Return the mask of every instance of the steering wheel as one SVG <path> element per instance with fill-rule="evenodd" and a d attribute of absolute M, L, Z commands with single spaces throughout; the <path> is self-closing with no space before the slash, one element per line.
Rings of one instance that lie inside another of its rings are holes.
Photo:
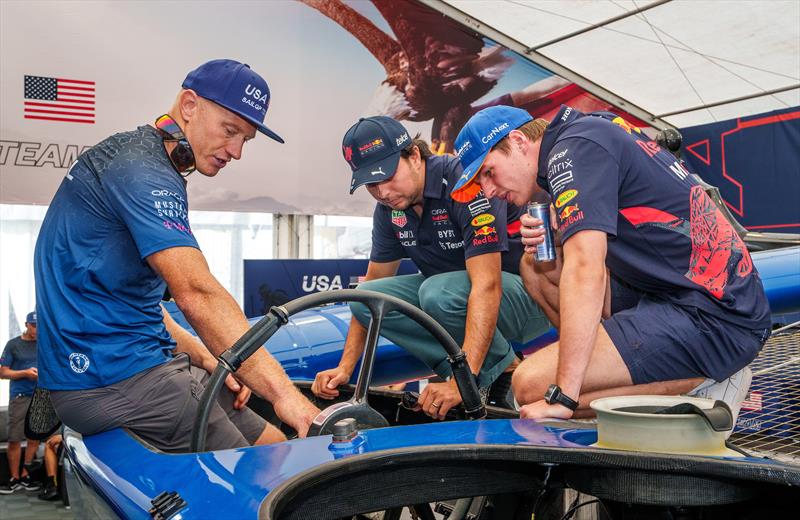
<path fill-rule="evenodd" d="M 218 358 L 219 363 L 207 383 L 194 421 L 191 448 L 193 452 L 204 451 L 211 407 L 227 375 L 234 372 L 289 320 L 291 316 L 308 309 L 331 303 L 354 302 L 362 303 L 371 312 L 364 352 L 354 394 L 350 400 L 329 406 L 316 417 L 309 429 L 308 436 L 328 434 L 336 422 L 349 417 L 356 419 L 359 428 L 389 426 L 385 418 L 368 404 L 367 397 L 373 369 L 381 325 L 386 314 L 394 310 L 412 319 L 429 332 L 446 350 L 453 374 L 461 395 L 466 417 L 470 419 L 481 419 L 487 414 L 480 397 L 475 379 L 459 346 L 442 326 L 420 309 L 396 297 L 372 291 L 343 289 L 312 294 L 293 300 L 282 306 L 275 306 L 260 320 Z"/>

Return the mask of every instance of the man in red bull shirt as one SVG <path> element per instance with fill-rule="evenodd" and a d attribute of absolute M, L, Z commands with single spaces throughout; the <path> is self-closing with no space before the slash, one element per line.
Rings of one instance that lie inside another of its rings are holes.
<path fill-rule="evenodd" d="M 564 105 L 552 122 L 533 120 L 526 111 L 500 106 L 485 109 L 472 117 L 455 141 L 465 173 L 453 189 L 453 197 L 462 198 L 482 188 L 486 195 L 521 205 L 543 190 L 549 194 L 555 207 L 564 254 L 557 262 L 534 267 L 523 262 L 522 275 L 530 292 L 560 326 L 560 341 L 527 358 L 515 372 L 513 388 L 524 418 L 567 418 L 588 413 L 591 400 L 611 395 L 684 393 L 724 400 L 732 409 L 734 421 L 752 378 L 748 366 L 768 338 L 771 323 L 768 303 L 759 277 L 743 241 L 705 193 L 672 155 L 620 118 L 608 113 L 584 114 Z M 526 215 L 522 220 L 526 253 L 542 242 L 542 231 L 531 228 L 542 223 Z M 557 290 L 547 292 L 548 280 Z M 618 296 L 627 292 L 627 302 Z"/>

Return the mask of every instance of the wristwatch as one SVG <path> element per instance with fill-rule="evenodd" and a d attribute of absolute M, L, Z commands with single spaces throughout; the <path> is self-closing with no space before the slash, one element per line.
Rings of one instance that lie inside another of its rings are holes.
<path fill-rule="evenodd" d="M 545 393 L 544 400 L 549 404 L 559 404 L 573 411 L 577 410 L 578 403 L 563 393 L 560 387 L 555 384 L 551 384 Z"/>

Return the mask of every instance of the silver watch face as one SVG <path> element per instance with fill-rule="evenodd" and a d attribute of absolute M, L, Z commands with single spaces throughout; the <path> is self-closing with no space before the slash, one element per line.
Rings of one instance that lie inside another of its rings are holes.
<path fill-rule="evenodd" d="M 551 385 L 547 390 L 545 394 L 544 399 L 548 404 L 553 404 L 554 397 L 557 392 L 560 389 L 555 385 Z"/>

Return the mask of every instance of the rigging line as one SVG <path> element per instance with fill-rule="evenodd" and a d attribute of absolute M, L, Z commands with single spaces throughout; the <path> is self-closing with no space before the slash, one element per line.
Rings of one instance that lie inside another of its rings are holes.
<path fill-rule="evenodd" d="M 694 49 L 684 42 L 670 34 L 662 28 L 650 24 L 643 16 L 637 16 L 637 18 L 641 18 L 651 26 L 655 30 L 659 31 L 683 47 L 683 48 L 675 46 L 674 48 L 696 54 L 725 71 L 766 94 L 767 90 L 766 89 L 722 65 L 718 63 L 708 56 Z M 789 107 L 790 105 L 773 94 L 770 94 L 770 96 L 785 107 Z M 624 10 L 625 8 L 617 3 L 616 0 L 609 0 L 613 3 Z"/>
<path fill-rule="evenodd" d="M 663 41 L 653 25 L 649 21 L 646 16 L 642 14 L 642 17 L 651 29 L 656 37 L 657 37 L 668 54 L 676 66 L 699 99 L 701 103 L 706 104 L 706 102 L 695 87 L 668 47 L 664 45 Z M 714 122 L 718 122 L 716 118 L 708 107 L 706 110 L 713 120 Z M 636 6 L 636 0 L 632 0 L 634 5 Z"/>
<path fill-rule="evenodd" d="M 800 80 L 800 78 L 786 74 L 765 69 L 756 66 L 717 56 L 701 53 L 695 50 L 683 48 L 673 44 L 669 44 L 661 42 L 665 46 L 681 50 L 688 50 L 706 58 L 724 62 L 761 72 L 793 80 Z M 528 9 L 587 25 L 591 25 L 593 23 L 530 5 L 525 4 L 514 0 L 506 0 L 506 2 Z M 641 36 L 605 26 L 596 29 L 604 30 L 651 43 L 659 43 L 658 40 Z"/>

